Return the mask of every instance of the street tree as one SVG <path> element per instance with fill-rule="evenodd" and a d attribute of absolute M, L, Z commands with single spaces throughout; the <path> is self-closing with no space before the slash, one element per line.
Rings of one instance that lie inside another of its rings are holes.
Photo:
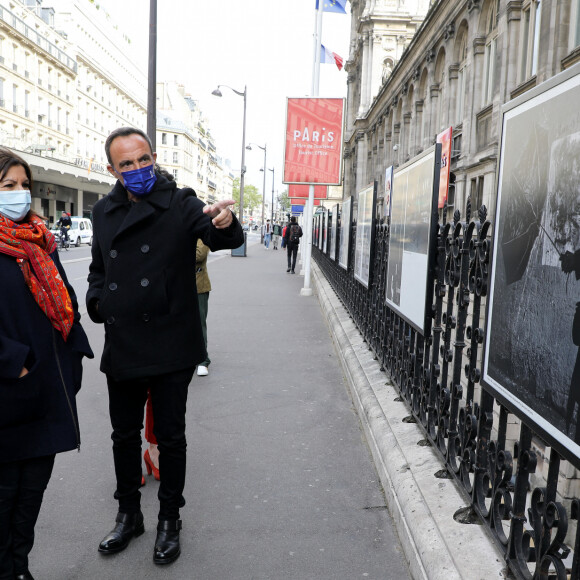
<path fill-rule="evenodd" d="M 244 189 L 244 195 L 243 199 L 244 203 L 244 215 L 252 213 L 262 202 L 262 196 L 260 195 L 256 186 L 249 184 L 245 184 Z M 233 198 L 235 202 L 234 209 L 235 213 L 239 215 L 240 182 L 239 178 L 235 178 L 233 184 Z"/>

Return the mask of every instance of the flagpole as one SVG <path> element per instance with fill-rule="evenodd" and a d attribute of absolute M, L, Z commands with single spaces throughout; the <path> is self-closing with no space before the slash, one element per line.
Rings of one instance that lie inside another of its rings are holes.
<path fill-rule="evenodd" d="M 314 184 L 309 184 L 309 195 L 304 214 L 306 235 L 306 243 L 304 247 L 304 285 L 300 293 L 303 296 L 311 296 L 313 292 L 311 286 L 311 266 L 313 213 L 314 201 Z M 320 64 L 321 40 L 322 27 L 323 7 L 321 4 L 324 0 L 317 0 L 317 5 L 315 23 L 315 34 L 312 85 L 311 96 L 315 97 L 319 96 Z"/>

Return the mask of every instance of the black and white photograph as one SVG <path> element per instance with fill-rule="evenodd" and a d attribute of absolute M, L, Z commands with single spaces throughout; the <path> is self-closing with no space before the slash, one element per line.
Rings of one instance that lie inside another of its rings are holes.
<path fill-rule="evenodd" d="M 348 269 L 349 261 L 352 215 L 352 197 L 348 197 L 343 202 L 340 223 L 340 241 L 338 259 L 339 266 L 346 270 Z"/>
<path fill-rule="evenodd" d="M 580 443 L 580 112 L 580 75 L 563 74 L 504 108 L 496 216 L 483 379 L 498 395 L 530 415 L 541 430 L 569 447 L 571 442 Z M 574 452 L 580 456 L 580 447 L 573 445 Z"/>
<path fill-rule="evenodd" d="M 384 199 L 384 208 L 383 206 L 384 217 L 386 218 L 391 216 L 391 197 L 393 178 L 393 174 L 394 168 L 391 164 L 385 171 L 385 176 Z"/>
<path fill-rule="evenodd" d="M 322 212 L 322 221 L 323 225 L 322 232 L 322 250 L 324 254 L 327 254 L 328 244 L 328 237 L 329 215 L 329 211 L 325 208 Z"/>
<path fill-rule="evenodd" d="M 426 329 L 426 305 L 431 299 L 428 293 L 430 266 L 429 262 L 435 229 L 432 224 L 434 217 L 434 195 L 438 184 L 439 156 L 440 146 L 434 146 L 416 158 L 399 168 L 394 174 L 391 193 L 390 245 L 387 266 L 386 303 L 420 332 L 424 333 Z"/>
<path fill-rule="evenodd" d="M 333 207 L 331 214 L 330 244 L 329 256 L 331 260 L 336 261 L 337 239 L 338 225 L 340 210 L 340 205 L 336 203 Z"/>
<path fill-rule="evenodd" d="M 374 182 L 359 192 L 358 199 L 358 208 L 355 250 L 354 277 L 366 287 L 369 287 L 370 275 L 370 266 L 372 262 L 372 256 L 375 224 L 374 217 L 374 210 L 376 199 L 376 190 L 377 184 Z"/>

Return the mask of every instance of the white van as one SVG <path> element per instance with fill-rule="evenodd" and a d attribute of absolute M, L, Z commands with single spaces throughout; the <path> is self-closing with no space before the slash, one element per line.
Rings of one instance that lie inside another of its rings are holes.
<path fill-rule="evenodd" d="M 81 243 L 85 243 L 92 246 L 93 231 L 90 219 L 78 216 L 71 216 L 72 225 L 68 233 L 69 238 L 71 245 L 80 246 Z M 53 226 L 53 230 L 59 231 L 59 227 Z"/>

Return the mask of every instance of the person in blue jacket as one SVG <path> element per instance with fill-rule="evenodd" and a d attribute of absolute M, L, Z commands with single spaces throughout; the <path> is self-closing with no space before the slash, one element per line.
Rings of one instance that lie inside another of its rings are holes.
<path fill-rule="evenodd" d="M 33 579 L 28 567 L 28 556 L 34 544 L 34 529 L 40 510 L 44 492 L 51 477 L 56 453 L 80 448 L 80 435 L 75 396 L 81 385 L 83 356 L 94 357 L 81 324 L 76 298 L 59 260 L 56 241 L 40 217 L 30 211 L 32 180 L 30 168 L 26 162 L 8 149 L 0 148 L 0 580 Z"/>

